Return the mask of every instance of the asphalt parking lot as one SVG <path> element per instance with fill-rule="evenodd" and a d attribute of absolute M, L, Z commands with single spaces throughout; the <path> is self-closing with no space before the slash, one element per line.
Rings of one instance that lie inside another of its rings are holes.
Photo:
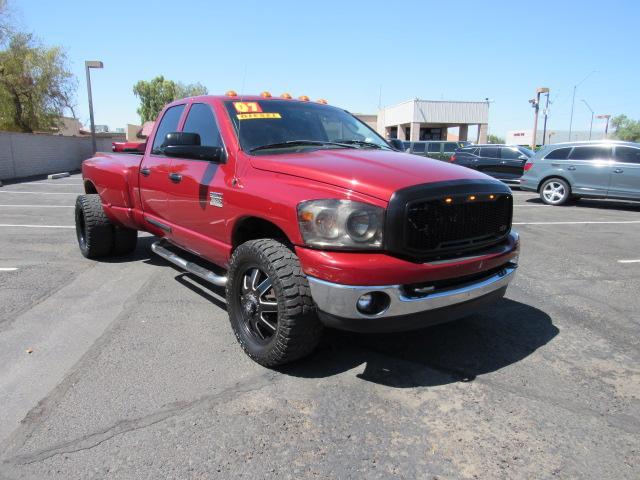
<path fill-rule="evenodd" d="M 151 236 L 142 237 L 135 255 L 106 262 L 87 261 L 78 252 L 73 225 L 74 198 L 82 189 L 79 175 L 67 178 L 13 183 L 0 189 L 0 479 L 150 478 L 573 478 L 620 479 L 640 476 L 640 204 L 606 201 L 584 201 L 568 207 L 546 207 L 533 194 L 515 191 L 515 228 L 520 232 L 523 245 L 518 274 L 504 301 L 463 320 L 416 332 L 367 336 L 328 330 L 319 350 L 309 359 L 273 372 L 250 361 L 237 345 L 227 319 L 222 292 L 178 271 L 150 253 Z"/>

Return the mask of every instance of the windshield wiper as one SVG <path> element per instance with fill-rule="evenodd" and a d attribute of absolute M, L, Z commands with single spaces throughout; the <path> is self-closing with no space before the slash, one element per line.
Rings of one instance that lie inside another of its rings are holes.
<path fill-rule="evenodd" d="M 324 141 L 308 140 L 290 140 L 292 141 L 281 142 L 259 146 L 251 149 L 250 152 L 269 149 L 280 148 L 284 148 L 294 146 L 336 146 L 344 148 L 357 148 L 351 145 L 344 143 Z"/>
<path fill-rule="evenodd" d="M 357 145 L 362 147 L 366 147 L 380 149 L 384 148 L 381 145 L 371 142 L 364 141 L 352 139 L 339 139 L 334 141 L 338 142 L 342 144 L 355 145 Z"/>

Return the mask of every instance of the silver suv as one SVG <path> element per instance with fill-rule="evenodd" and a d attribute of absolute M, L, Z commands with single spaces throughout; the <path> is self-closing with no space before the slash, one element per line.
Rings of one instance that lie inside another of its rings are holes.
<path fill-rule="evenodd" d="M 586 198 L 607 198 L 633 200 L 640 200 L 640 144 L 636 143 L 613 141 L 592 141 L 555 144 L 544 147 L 528 160 L 524 167 L 524 174 L 521 178 L 520 189 L 539 192 L 542 202 L 551 205 L 560 205 L 571 199 Z"/>

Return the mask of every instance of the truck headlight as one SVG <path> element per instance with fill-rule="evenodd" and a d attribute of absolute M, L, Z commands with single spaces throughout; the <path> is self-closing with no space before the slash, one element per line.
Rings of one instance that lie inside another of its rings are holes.
<path fill-rule="evenodd" d="M 298 206 L 298 220 L 302 236 L 307 245 L 318 247 L 343 248 L 361 248 L 365 249 L 382 248 L 382 231 L 384 215 L 384 209 L 373 205 L 349 200 L 323 199 L 302 202 Z"/>

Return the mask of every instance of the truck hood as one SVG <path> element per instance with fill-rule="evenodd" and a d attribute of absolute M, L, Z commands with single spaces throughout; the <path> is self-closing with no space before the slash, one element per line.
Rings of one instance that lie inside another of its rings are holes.
<path fill-rule="evenodd" d="M 385 150 L 357 149 L 334 149 L 326 150 L 321 149 L 302 153 L 255 156 L 251 157 L 252 165 L 257 169 L 295 176 L 340 187 L 388 201 L 393 193 L 400 189 L 418 184 L 444 181 L 468 179 L 490 179 L 491 177 L 467 168 L 441 161 L 410 154 Z"/>

